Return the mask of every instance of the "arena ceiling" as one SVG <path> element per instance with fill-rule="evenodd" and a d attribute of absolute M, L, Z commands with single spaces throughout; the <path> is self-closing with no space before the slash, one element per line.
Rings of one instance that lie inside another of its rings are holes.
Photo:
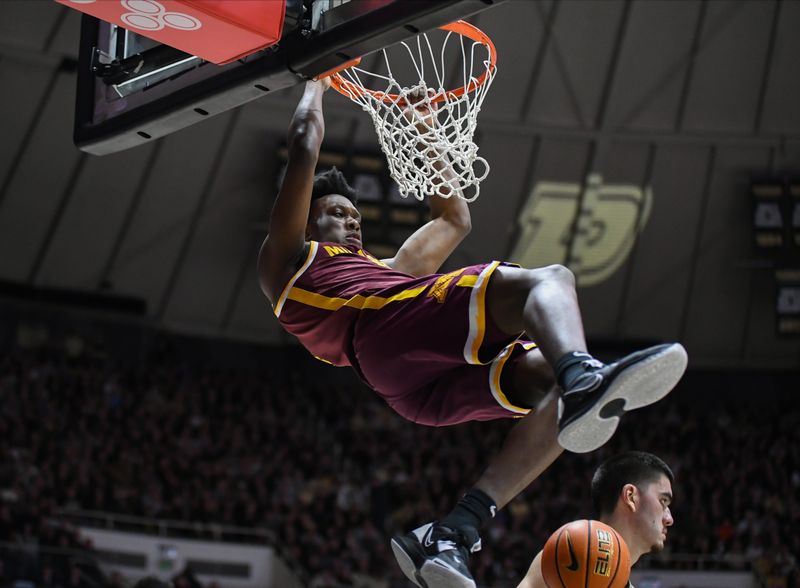
<path fill-rule="evenodd" d="M 537 264 L 569 262 L 581 282 L 580 296 L 589 338 L 607 341 L 683 341 L 695 367 L 797 368 L 800 364 L 800 340 L 776 335 L 774 266 L 754 254 L 750 186 L 753 176 L 800 173 L 800 2 L 785 0 L 680 1 L 564 0 L 557 2 L 511 0 L 470 19 L 491 36 L 499 52 L 499 73 L 479 118 L 478 145 L 492 167 L 473 210 L 473 231 L 449 264 L 455 266 L 498 258 Z M 146 300 L 148 321 L 179 331 L 267 342 L 286 341 L 255 281 L 255 258 L 275 192 L 280 147 L 300 89 L 278 92 L 148 145 L 105 157 L 84 155 L 71 144 L 80 16 L 50 0 L 4 0 L 0 5 L 0 121 L 0 280 L 23 286 L 121 294 Z M 325 97 L 327 143 L 377 150 L 372 122 L 357 108 L 332 91 Z"/>

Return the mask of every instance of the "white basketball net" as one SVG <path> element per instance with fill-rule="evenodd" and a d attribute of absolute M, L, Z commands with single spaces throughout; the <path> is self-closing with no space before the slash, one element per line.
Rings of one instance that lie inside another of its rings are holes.
<path fill-rule="evenodd" d="M 427 33 L 420 34 L 412 41 L 399 43 L 405 50 L 400 54 L 407 55 L 417 78 L 408 86 L 395 79 L 386 49 L 382 50 L 382 57 L 387 71 L 385 75 L 367 71 L 355 65 L 338 73 L 344 82 L 340 91 L 362 107 L 371 116 L 382 150 L 386 156 L 391 176 L 398 185 L 400 194 L 405 197 L 412 195 L 419 200 L 434 194 L 446 198 L 455 194 L 470 202 L 479 196 L 481 182 L 489 172 L 489 163 L 478 155 L 478 148 L 473 139 L 480 108 L 497 70 L 490 62 L 490 47 L 457 33 L 440 31 L 438 36 L 444 36 L 438 58 Z M 461 64 L 449 64 L 449 70 L 459 69 L 447 90 L 445 75 L 445 53 L 453 36 L 460 40 Z M 385 85 L 381 90 L 366 90 L 362 78 Z M 459 87 L 471 89 L 457 96 L 452 90 Z M 487 71 L 484 83 L 478 83 L 478 76 Z M 436 105 L 432 104 L 437 96 L 442 98 Z M 438 107 L 432 117 L 429 109 Z M 415 109 L 407 105 L 415 101 Z"/>

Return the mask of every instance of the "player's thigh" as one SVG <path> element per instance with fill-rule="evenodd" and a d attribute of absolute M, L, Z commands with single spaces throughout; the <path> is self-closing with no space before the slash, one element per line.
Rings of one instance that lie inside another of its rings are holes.
<path fill-rule="evenodd" d="M 554 372 L 538 348 L 534 348 L 526 351 L 515 358 L 504 372 L 502 386 L 508 390 L 509 399 L 516 405 L 534 408 L 540 404 L 550 392 L 554 391 L 555 381 Z"/>
<path fill-rule="evenodd" d="M 537 286 L 547 282 L 559 282 L 574 285 L 574 276 L 569 269 L 561 265 L 552 265 L 539 268 L 530 269 L 508 266 L 500 266 L 492 273 L 486 294 L 486 306 L 489 314 L 496 325 L 505 333 L 514 334 L 525 330 L 524 317 L 524 310 L 531 293 Z"/>

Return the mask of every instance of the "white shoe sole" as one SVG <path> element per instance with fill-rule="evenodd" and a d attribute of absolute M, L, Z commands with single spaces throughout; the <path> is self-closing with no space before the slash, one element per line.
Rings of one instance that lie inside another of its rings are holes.
<path fill-rule="evenodd" d="M 407 578 L 417 586 L 421 588 L 426 588 L 417 580 L 416 575 L 417 570 L 413 561 L 399 543 L 392 539 L 390 544 L 397 562 L 401 570 Z"/>
<path fill-rule="evenodd" d="M 421 588 L 476 588 L 476 583 L 472 580 L 463 576 L 456 570 L 445 563 L 438 560 L 427 559 L 418 570 L 412 559 L 399 542 L 392 539 L 391 546 L 397 562 L 404 575 L 415 585 Z"/>
<path fill-rule="evenodd" d="M 476 583 L 471 579 L 465 577 L 449 566 L 436 560 L 426 560 L 419 572 L 424 581 L 429 588 L 476 588 Z"/>
<path fill-rule="evenodd" d="M 559 432 L 558 441 L 563 448 L 574 453 L 588 453 L 600 447 L 610 440 L 617 428 L 622 414 L 654 403 L 663 398 L 674 388 L 685 372 L 688 361 L 686 352 L 682 345 L 675 343 L 661 352 L 625 368 L 618 374 L 600 399 L 584 414 L 566 426 Z M 612 416 L 602 416 L 605 410 L 607 415 L 611 412 Z"/>

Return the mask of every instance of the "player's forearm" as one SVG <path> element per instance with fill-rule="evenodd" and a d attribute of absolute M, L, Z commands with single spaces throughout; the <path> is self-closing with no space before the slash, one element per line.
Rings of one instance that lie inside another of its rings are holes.
<path fill-rule="evenodd" d="M 307 150 L 318 152 L 324 136 L 325 127 L 322 106 L 322 97 L 324 90 L 320 82 L 306 82 L 303 95 L 296 109 L 289 127 L 288 144 L 290 151 Z"/>
<path fill-rule="evenodd" d="M 457 226 L 467 234 L 471 228 L 471 218 L 469 208 L 465 200 L 460 197 L 460 189 L 455 193 L 448 187 L 443 190 L 450 196 L 446 198 L 435 196 L 429 197 L 429 203 L 432 219 L 443 218 L 449 222 Z M 445 156 L 434 163 L 434 166 L 441 175 L 449 186 L 457 185 L 456 176 Z"/>
<path fill-rule="evenodd" d="M 284 268 L 292 263 L 302 249 L 305 242 L 305 227 L 309 211 L 314 174 L 324 133 L 324 122 L 322 114 L 322 95 L 325 88 L 320 82 L 308 82 L 289 126 L 288 141 L 288 160 L 284 177 L 273 206 L 269 222 L 269 236 L 260 256 L 259 267 L 264 267 L 266 272 L 276 271 L 280 277 Z"/>

